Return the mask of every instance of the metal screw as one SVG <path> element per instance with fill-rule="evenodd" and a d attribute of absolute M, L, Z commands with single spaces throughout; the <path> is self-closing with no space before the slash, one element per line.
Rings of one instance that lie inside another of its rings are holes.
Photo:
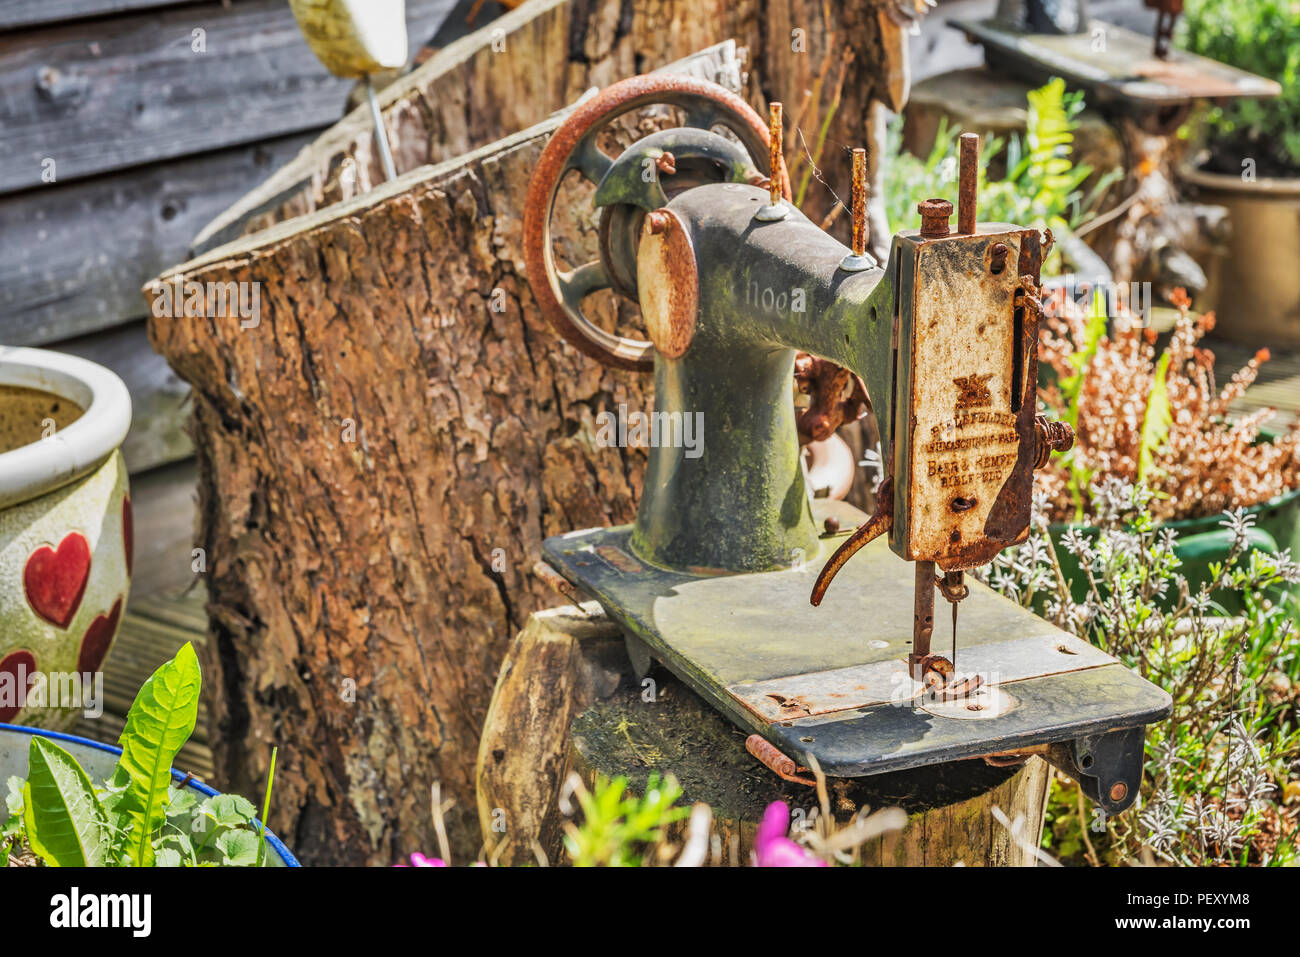
<path fill-rule="evenodd" d="M 995 275 L 1001 274 L 1005 267 L 1007 257 L 1009 253 L 1009 247 L 1004 243 L 999 242 L 990 247 L 990 272 Z"/>
<path fill-rule="evenodd" d="M 840 529 L 840 521 L 834 516 L 828 516 L 824 521 L 823 526 L 826 533 L 832 535 L 837 533 Z"/>
<path fill-rule="evenodd" d="M 675 158 L 674 154 L 668 151 L 664 151 L 655 162 L 658 171 L 666 175 L 671 175 L 676 173 Z"/>
<path fill-rule="evenodd" d="M 941 238 L 950 235 L 949 220 L 953 211 L 952 203 L 946 200 L 937 198 L 931 198 L 918 203 L 918 211 L 921 217 L 921 237 L 926 238 Z"/>
<path fill-rule="evenodd" d="M 1112 801 L 1117 803 L 1124 800 L 1127 795 L 1128 790 L 1127 785 L 1122 782 L 1116 782 L 1110 789 L 1109 794 Z"/>
<path fill-rule="evenodd" d="M 649 232 L 654 235 L 658 235 L 664 232 L 668 228 L 670 220 L 670 215 L 662 211 L 652 211 L 647 215 L 646 220 Z"/>

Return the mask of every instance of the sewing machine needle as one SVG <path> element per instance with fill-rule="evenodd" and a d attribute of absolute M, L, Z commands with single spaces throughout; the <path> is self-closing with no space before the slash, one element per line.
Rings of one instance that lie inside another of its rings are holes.
<path fill-rule="evenodd" d="M 952 602 L 952 663 L 955 675 L 957 660 L 957 623 L 959 602 Z"/>

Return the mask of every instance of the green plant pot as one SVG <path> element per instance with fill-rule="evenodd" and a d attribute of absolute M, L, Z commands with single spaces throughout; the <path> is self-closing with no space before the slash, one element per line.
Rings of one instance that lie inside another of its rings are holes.
<path fill-rule="evenodd" d="M 1178 572 L 1186 577 L 1193 593 L 1210 578 L 1209 565 L 1226 560 L 1232 546 L 1232 532 L 1219 524 L 1223 521 L 1222 513 L 1211 516 L 1161 523 L 1159 527 L 1176 530 L 1178 538 L 1174 549 L 1182 564 Z M 1248 549 L 1274 554 L 1290 548 L 1292 555 L 1300 554 L 1300 488 L 1245 510 L 1256 522 L 1249 534 Z M 1061 537 L 1072 528 L 1093 539 L 1100 532 L 1096 526 L 1070 523 L 1050 525 L 1049 530 L 1064 576 L 1071 585 L 1072 596 L 1076 602 L 1082 602 L 1087 594 L 1086 579 L 1078 559 L 1061 545 Z M 1243 611 L 1236 593 L 1218 592 L 1213 597 L 1229 615 Z M 1278 598 L 1283 592 L 1300 601 L 1300 585 L 1279 589 Z M 1162 604 L 1169 607 L 1179 597 L 1170 590 Z"/>

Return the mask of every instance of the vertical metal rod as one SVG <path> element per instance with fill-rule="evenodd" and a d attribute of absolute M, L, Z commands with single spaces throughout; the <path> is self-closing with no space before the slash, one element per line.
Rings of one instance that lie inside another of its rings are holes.
<path fill-rule="evenodd" d="M 862 148 L 855 148 L 852 154 L 852 251 L 854 256 L 865 256 L 866 236 L 866 181 L 867 163 L 866 150 Z"/>
<path fill-rule="evenodd" d="M 770 147 L 770 174 L 769 187 L 770 197 L 769 201 L 771 206 L 778 206 L 782 199 L 782 191 L 781 187 L 783 167 L 782 153 L 783 149 L 783 107 L 780 101 L 770 103 L 769 133 Z"/>
<path fill-rule="evenodd" d="M 913 639 L 912 658 L 916 662 L 930 653 L 931 636 L 933 631 L 934 599 L 936 584 L 935 564 L 931 561 L 916 561 L 915 566 L 914 635 Z"/>
<path fill-rule="evenodd" d="M 979 149 L 979 136 L 975 133 L 968 132 L 961 134 L 960 143 L 959 199 L 958 210 L 958 233 L 968 235 L 975 233 L 977 218 L 977 200 Z"/>
<path fill-rule="evenodd" d="M 391 181 L 397 177 L 386 130 L 378 104 L 371 77 L 368 73 L 365 77 L 366 91 L 379 148 L 381 161 L 387 180 Z"/>

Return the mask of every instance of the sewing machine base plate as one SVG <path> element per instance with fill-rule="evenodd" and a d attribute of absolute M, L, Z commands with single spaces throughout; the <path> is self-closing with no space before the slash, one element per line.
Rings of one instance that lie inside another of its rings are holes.
<path fill-rule="evenodd" d="M 1170 713 L 1170 697 L 1106 654 L 973 581 L 958 616 L 957 671 L 981 673 L 988 685 L 969 701 L 937 702 L 909 677 L 905 664 L 912 638 L 913 566 L 891 553 L 883 539 L 871 544 L 846 566 L 819 608 L 809 605 L 808 594 L 820 564 L 842 540 L 842 535 L 822 538 L 822 554 L 809 557 L 801 568 L 754 574 L 694 574 L 657 568 L 636 557 L 630 545 L 632 526 L 582 530 L 545 540 L 545 559 L 580 590 L 598 601 L 624 632 L 637 671 L 647 670 L 653 657 L 748 733 L 760 734 L 801 765 L 812 755 L 828 776 L 854 777 L 1000 753 L 1056 750 L 1073 758 L 1077 773 L 1103 775 L 1093 782 L 1103 805 L 1123 809 L 1131 800 L 1108 800 L 1113 780 L 1134 792 L 1141 773 L 1141 728 Z M 950 656 L 948 604 L 937 602 L 933 651 Z M 829 509 L 841 515 L 846 535 L 862 517 L 844 503 L 819 503 L 818 511 Z M 1135 729 L 1139 746 L 1135 754 L 1126 745 Z"/>

